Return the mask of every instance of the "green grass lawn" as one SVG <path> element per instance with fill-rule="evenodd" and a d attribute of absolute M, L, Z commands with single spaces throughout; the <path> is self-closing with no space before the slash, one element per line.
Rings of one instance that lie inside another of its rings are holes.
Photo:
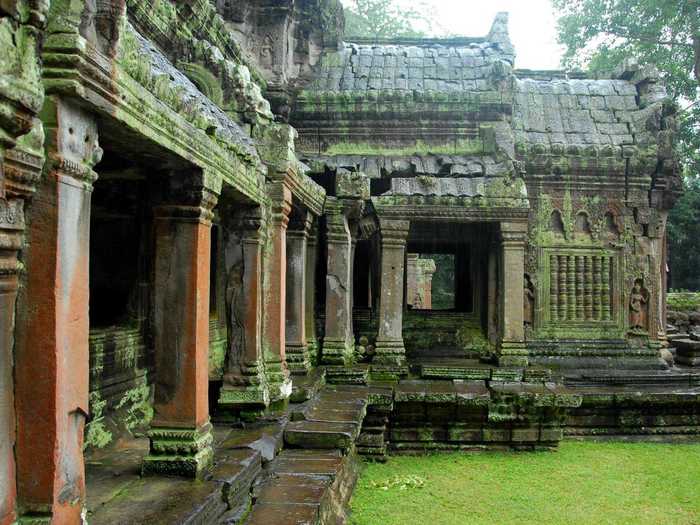
<path fill-rule="evenodd" d="M 386 464 L 367 464 L 363 469 L 351 502 L 351 523 L 358 525 L 379 524 L 383 525 L 508 524 L 700 524 L 700 444 L 673 445 L 661 444 L 593 443 L 564 442 L 556 452 L 488 453 L 458 453 L 417 457 L 391 457 Z"/>

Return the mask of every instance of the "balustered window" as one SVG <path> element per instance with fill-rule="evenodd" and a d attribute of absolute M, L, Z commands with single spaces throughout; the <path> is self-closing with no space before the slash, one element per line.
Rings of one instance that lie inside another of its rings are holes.
<path fill-rule="evenodd" d="M 617 314 L 615 306 L 616 289 L 615 284 L 618 273 L 618 255 L 615 251 L 570 249 L 566 250 L 546 249 L 543 260 L 547 284 L 541 310 L 544 322 L 560 323 L 584 323 L 617 322 Z"/>

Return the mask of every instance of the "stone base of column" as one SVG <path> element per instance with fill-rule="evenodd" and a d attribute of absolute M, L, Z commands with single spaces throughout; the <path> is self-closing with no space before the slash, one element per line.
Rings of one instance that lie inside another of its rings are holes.
<path fill-rule="evenodd" d="M 377 340 L 375 348 L 375 354 L 372 363 L 378 365 L 385 365 L 406 366 L 405 348 L 402 340 L 387 341 Z"/>
<path fill-rule="evenodd" d="M 212 466 L 214 453 L 212 447 L 213 441 L 212 426 L 209 422 L 198 428 L 189 429 L 161 427 L 153 426 L 149 432 L 150 446 L 149 454 L 144 459 L 142 465 L 142 475 L 148 475 L 158 474 L 163 475 L 174 475 L 195 478 L 200 478 Z"/>
<path fill-rule="evenodd" d="M 305 375 L 310 371 L 311 367 L 307 345 L 295 344 L 288 344 L 286 347 L 286 361 L 290 374 L 295 375 Z"/>
<path fill-rule="evenodd" d="M 270 399 L 269 393 L 265 387 L 261 385 L 253 385 L 241 386 L 224 384 L 219 392 L 218 407 L 229 410 L 234 409 L 248 409 L 263 408 L 269 405 Z"/>
<path fill-rule="evenodd" d="M 524 367 L 528 366 L 528 352 L 525 343 L 523 342 L 502 341 L 500 344 L 496 355 L 498 366 L 517 367 Z"/>
<path fill-rule="evenodd" d="M 409 373 L 409 367 L 406 365 L 391 365 L 371 364 L 369 377 L 374 381 L 384 381 L 395 382 L 407 377 Z"/>
<path fill-rule="evenodd" d="M 238 410 L 263 409 L 269 405 L 270 397 L 267 384 L 264 376 L 260 371 L 261 366 L 256 363 L 252 363 L 241 367 L 240 375 L 237 373 L 224 375 L 224 379 L 217 403 L 219 408 L 226 410 Z"/>
<path fill-rule="evenodd" d="M 348 365 L 353 362 L 354 350 L 354 345 L 349 342 L 338 340 L 334 340 L 324 339 L 321 354 L 321 364 L 326 365 Z"/>
<path fill-rule="evenodd" d="M 286 366 L 281 361 L 266 361 L 265 366 L 268 388 L 270 399 L 270 404 L 278 404 L 282 401 L 286 401 L 290 396 L 292 392 L 292 381 L 289 376 L 289 372 Z"/>
<path fill-rule="evenodd" d="M 320 345 L 318 343 L 315 339 L 308 339 L 307 342 L 307 355 L 308 355 L 311 367 L 313 368 L 317 367 L 320 363 L 319 354 Z"/>
<path fill-rule="evenodd" d="M 371 373 L 372 380 L 397 380 L 408 375 L 408 368 L 403 341 L 386 341 L 377 340 L 375 350 L 375 354 L 372 360 Z"/>

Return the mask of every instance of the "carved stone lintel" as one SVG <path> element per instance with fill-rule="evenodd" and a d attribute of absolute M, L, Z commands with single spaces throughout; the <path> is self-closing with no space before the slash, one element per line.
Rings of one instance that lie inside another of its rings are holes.
<path fill-rule="evenodd" d="M 188 172 L 177 172 L 170 175 L 163 202 L 154 208 L 154 213 L 157 218 L 168 218 L 173 220 L 199 222 L 210 226 L 214 217 L 213 211 L 218 201 L 217 195 L 211 190 L 203 185 L 200 174 Z"/>
<path fill-rule="evenodd" d="M 410 226 L 410 221 L 402 220 L 387 219 L 380 217 L 379 220 L 379 226 L 381 242 L 382 246 L 394 246 L 400 248 L 406 247 L 405 246 Z"/>

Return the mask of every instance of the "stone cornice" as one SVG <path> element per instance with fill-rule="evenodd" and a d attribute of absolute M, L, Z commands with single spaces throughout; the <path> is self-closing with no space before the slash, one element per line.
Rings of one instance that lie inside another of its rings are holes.
<path fill-rule="evenodd" d="M 288 189 L 295 200 L 304 207 L 306 207 L 314 216 L 318 216 L 323 213 L 326 200 L 326 193 L 324 189 L 305 174 L 297 170 L 297 166 L 291 166 L 285 171 L 278 171 L 271 168 L 269 173 L 269 177 L 273 184 L 282 184 Z"/>
<path fill-rule="evenodd" d="M 49 34 L 44 49 L 44 82 L 47 92 L 80 99 L 95 109 L 125 124 L 137 133 L 156 141 L 183 158 L 190 159 L 210 175 L 230 185 L 258 204 L 266 200 L 260 180 L 261 164 L 246 153 L 230 150 L 235 144 L 221 143 L 208 135 L 203 128 L 206 123 L 179 97 L 177 89 L 164 78 L 147 88 L 140 83 L 148 80 L 148 62 L 133 45 L 124 52 L 123 63 L 118 63 L 103 54 L 78 34 Z M 212 190 L 218 191 L 221 183 L 214 182 Z M 122 43 L 128 41 L 128 35 L 122 34 Z"/>
<path fill-rule="evenodd" d="M 404 247 L 407 239 L 410 227 L 410 220 L 390 219 L 380 216 L 378 221 L 379 225 L 380 238 L 382 246 Z"/>
<path fill-rule="evenodd" d="M 498 222 L 506 220 L 527 222 L 529 214 L 529 208 L 487 207 L 465 207 L 457 205 L 403 204 L 382 203 L 379 197 L 373 197 L 372 201 L 379 218 L 396 219 L 407 218 L 413 221 L 460 222 Z"/>
<path fill-rule="evenodd" d="M 44 158 L 16 147 L 5 152 L 3 165 L 5 180 L 5 192 L 8 197 L 17 197 L 26 198 L 30 197 L 34 194 L 36 185 L 41 175 L 42 169 L 44 162 Z"/>

